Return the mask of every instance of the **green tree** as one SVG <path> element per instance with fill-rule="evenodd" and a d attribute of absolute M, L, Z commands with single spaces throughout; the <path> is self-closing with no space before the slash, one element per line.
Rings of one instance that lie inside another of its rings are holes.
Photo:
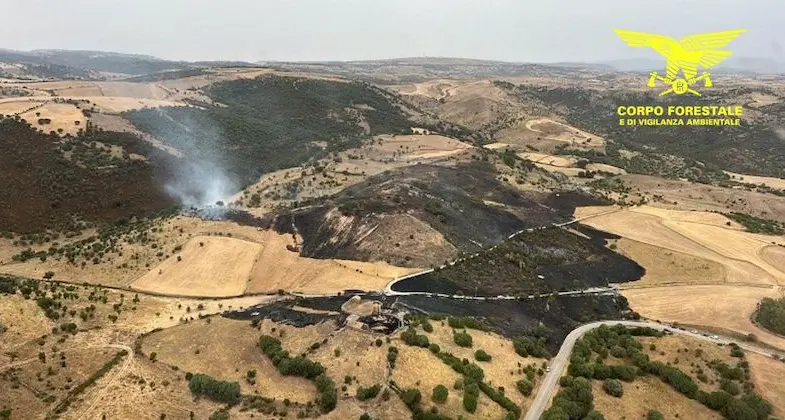
<path fill-rule="evenodd" d="M 619 380 L 615 379 L 606 379 L 603 384 L 603 390 L 608 394 L 615 397 L 619 398 L 623 396 L 623 385 Z"/>
<path fill-rule="evenodd" d="M 444 403 L 447 399 L 449 393 L 447 387 L 440 384 L 433 388 L 432 401 L 436 403 Z"/>
<path fill-rule="evenodd" d="M 532 394 L 533 388 L 533 383 L 527 379 L 521 379 L 516 382 L 516 388 L 517 388 L 519 392 L 526 396 L 530 396 Z"/>

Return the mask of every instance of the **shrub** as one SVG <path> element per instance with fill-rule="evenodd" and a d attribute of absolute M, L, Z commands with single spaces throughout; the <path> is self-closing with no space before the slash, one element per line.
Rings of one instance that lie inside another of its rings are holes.
<path fill-rule="evenodd" d="M 479 387 L 476 383 L 472 382 L 468 383 L 464 386 L 463 405 L 465 410 L 470 413 L 475 413 L 477 406 L 477 400 L 479 396 Z"/>
<path fill-rule="evenodd" d="M 722 411 L 722 413 L 728 420 L 758 420 L 757 412 L 743 401 L 739 399 L 731 398 Z"/>
<path fill-rule="evenodd" d="M 665 418 L 663 414 L 657 410 L 652 409 L 647 413 L 646 418 L 648 420 L 664 420 Z"/>
<path fill-rule="evenodd" d="M 430 333 L 432 333 L 434 330 L 432 324 L 426 319 L 424 319 L 421 321 L 421 325 L 424 331 Z"/>
<path fill-rule="evenodd" d="M 734 396 L 741 394 L 741 387 L 738 382 L 731 380 L 725 379 L 720 380 L 720 389 Z"/>
<path fill-rule="evenodd" d="M 461 347 L 472 347 L 472 337 L 468 334 L 464 332 L 456 331 L 453 334 L 454 343 Z"/>
<path fill-rule="evenodd" d="M 448 317 L 448 325 L 455 329 L 462 329 L 466 328 L 484 331 L 488 331 L 490 328 L 482 322 L 474 318 L 470 317 Z"/>
<path fill-rule="evenodd" d="M 517 354 L 523 357 L 529 357 L 529 356 L 541 358 L 551 358 L 545 347 L 546 340 L 543 338 L 536 339 L 528 336 L 524 336 L 513 340 L 514 348 Z"/>
<path fill-rule="evenodd" d="M 492 356 L 487 353 L 483 350 L 482 349 L 478 349 L 475 353 L 475 359 L 479 361 L 486 362 L 491 360 Z"/>
<path fill-rule="evenodd" d="M 435 343 L 431 343 L 428 348 L 432 353 L 437 354 L 440 352 L 440 347 L 439 345 Z"/>
<path fill-rule="evenodd" d="M 318 405 L 322 413 L 327 413 L 333 410 L 337 404 L 337 391 L 334 382 L 325 374 L 323 373 L 314 379 L 314 383 L 319 393 L 319 396 L 317 400 Z"/>
<path fill-rule="evenodd" d="M 433 388 L 432 401 L 436 403 L 443 403 L 447 400 L 449 392 L 447 388 L 443 385 L 440 384 Z"/>
<path fill-rule="evenodd" d="M 357 392 L 357 396 L 358 400 L 363 401 L 374 398 L 378 395 L 381 389 L 381 385 L 377 384 L 370 387 L 364 388 L 366 387 L 358 387 Z"/>
<path fill-rule="evenodd" d="M 419 403 L 421 402 L 422 396 L 419 390 L 415 388 L 411 388 L 406 390 L 401 393 L 401 399 L 407 406 L 410 410 L 414 411 L 418 411 Z"/>
<path fill-rule="evenodd" d="M 533 383 L 527 379 L 521 379 L 516 382 L 516 387 L 520 393 L 521 393 L 526 396 L 530 396 L 532 394 L 533 388 Z"/>
<path fill-rule="evenodd" d="M 606 393 L 610 395 L 618 398 L 622 397 L 623 393 L 623 388 L 622 384 L 619 380 L 613 379 L 606 379 L 603 384 L 603 389 Z"/>
<path fill-rule="evenodd" d="M 779 334 L 785 334 L 785 298 L 774 299 L 768 298 L 764 298 L 761 302 L 755 316 L 755 320 L 767 329 Z"/>
<path fill-rule="evenodd" d="M 741 398 L 741 400 L 754 410 L 757 413 L 758 419 L 768 419 L 772 413 L 773 409 L 771 404 L 767 401 L 762 398 L 758 395 L 754 393 L 745 393 Z"/>
<path fill-rule="evenodd" d="M 706 395 L 705 401 L 701 401 L 705 405 L 713 410 L 718 411 L 722 410 L 732 398 L 730 394 L 723 390 L 719 390 Z"/>
<path fill-rule="evenodd" d="M 401 334 L 401 337 L 407 345 L 421 347 L 425 348 L 429 347 L 430 343 L 428 337 L 424 335 L 417 334 L 415 329 L 413 327 L 409 327 L 406 331 Z"/>
<path fill-rule="evenodd" d="M 189 389 L 195 395 L 199 396 L 203 395 L 212 400 L 220 403 L 235 404 L 240 401 L 240 387 L 239 383 L 216 380 L 205 374 L 193 374 L 189 382 Z"/>

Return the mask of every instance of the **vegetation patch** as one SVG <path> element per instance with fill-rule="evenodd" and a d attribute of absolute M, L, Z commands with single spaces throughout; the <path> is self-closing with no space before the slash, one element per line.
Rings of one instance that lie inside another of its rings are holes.
<path fill-rule="evenodd" d="M 755 320 L 764 327 L 778 334 L 785 335 L 785 298 L 774 299 L 770 298 L 764 298 L 760 303 L 757 311 L 755 314 Z"/>
<path fill-rule="evenodd" d="M 269 357 L 282 375 L 302 376 L 313 381 L 319 393 L 317 400 L 317 404 L 323 413 L 327 413 L 333 410 L 337 404 L 337 391 L 334 381 L 326 374 L 326 370 L 320 363 L 311 361 L 303 356 L 290 357 L 289 353 L 282 348 L 280 340 L 271 336 L 266 335 L 262 335 L 259 340 L 259 346 L 262 352 Z"/>
<path fill-rule="evenodd" d="M 781 235 L 785 234 L 785 226 L 781 223 L 777 221 L 760 218 L 743 213 L 733 212 L 732 213 L 726 214 L 726 216 L 744 226 L 748 232 L 770 235 Z"/>

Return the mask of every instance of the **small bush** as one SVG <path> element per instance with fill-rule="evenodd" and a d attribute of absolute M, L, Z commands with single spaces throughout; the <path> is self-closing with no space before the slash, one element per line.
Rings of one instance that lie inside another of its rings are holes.
<path fill-rule="evenodd" d="M 381 389 L 381 385 L 377 384 L 370 387 L 364 388 L 366 387 L 359 387 L 357 390 L 357 396 L 358 400 L 363 401 L 371 399 L 376 397 L 379 393 Z"/>
<path fill-rule="evenodd" d="M 468 333 L 456 331 L 453 334 L 454 343 L 461 347 L 472 347 L 472 337 Z"/>
<path fill-rule="evenodd" d="M 520 393 L 526 396 L 530 396 L 532 394 L 533 388 L 533 383 L 527 379 L 522 379 L 516 382 L 516 387 Z"/>
<path fill-rule="evenodd" d="M 610 395 L 618 398 L 622 397 L 623 393 L 623 387 L 622 383 L 618 380 L 614 379 L 606 379 L 603 384 L 603 389 L 606 393 Z"/>
<path fill-rule="evenodd" d="M 448 390 L 445 386 L 440 384 L 433 388 L 432 401 L 436 403 L 444 403 L 447 399 L 449 394 Z"/>
<path fill-rule="evenodd" d="M 478 349 L 475 353 L 475 359 L 479 361 L 486 362 L 491 360 L 492 356 L 487 353 L 483 350 L 482 349 Z"/>

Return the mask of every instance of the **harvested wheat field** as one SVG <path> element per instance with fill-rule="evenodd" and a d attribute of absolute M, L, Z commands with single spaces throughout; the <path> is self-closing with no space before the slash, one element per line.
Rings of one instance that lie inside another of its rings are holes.
<path fill-rule="evenodd" d="M 727 220 L 721 215 L 710 213 L 674 211 L 646 206 L 642 206 L 612 214 L 593 217 L 585 221 L 587 225 L 640 242 L 721 264 L 725 269 L 725 276 L 717 282 L 770 285 L 785 284 L 785 273 L 770 265 L 759 256 L 759 249 L 768 246 L 773 238 L 740 231 L 736 225 L 727 226 Z M 581 217 L 585 210 L 581 209 L 576 211 L 576 217 Z"/>
<path fill-rule="evenodd" d="M 617 251 L 640 264 L 646 271 L 643 277 L 632 286 L 624 287 L 639 287 L 672 284 L 716 284 L 725 278 L 725 270 L 723 265 L 717 262 L 697 257 L 684 253 L 640 242 L 625 237 L 616 242 Z"/>
<path fill-rule="evenodd" d="M 406 160 L 429 159 L 441 158 L 454 155 L 468 149 L 472 149 L 474 147 L 463 142 L 440 135 L 399 135 L 395 136 L 379 136 L 378 139 L 380 145 L 371 149 L 378 153 L 382 153 L 386 155 L 396 153 L 402 156 Z"/>
<path fill-rule="evenodd" d="M 638 377 L 633 383 L 623 383 L 624 393 L 621 398 L 616 398 L 609 395 L 602 389 L 602 381 L 592 381 L 592 393 L 594 397 L 594 408 L 605 416 L 607 420 L 644 419 L 649 410 L 655 409 L 662 413 L 666 419 L 684 419 L 697 420 L 722 419 L 721 415 L 698 402 L 687 398 L 656 377 L 650 376 Z"/>
<path fill-rule="evenodd" d="M 449 392 L 447 401 L 439 406 L 439 412 L 454 418 L 471 415 L 465 411 L 462 402 L 462 391 L 454 389 L 453 384 L 462 378 L 427 349 L 409 346 L 397 340 L 394 342 L 399 351 L 395 368 L 391 379 L 403 388 L 418 388 L 422 394 L 423 408 L 427 409 L 433 404 L 431 400 L 433 387 L 441 384 L 448 388 Z M 478 400 L 477 409 L 472 418 L 485 419 L 502 419 L 506 413 L 504 409 L 481 392 Z"/>
<path fill-rule="evenodd" d="M 772 288 L 724 285 L 697 285 L 693 286 L 675 286 L 626 289 L 621 292 L 628 299 L 631 308 L 649 319 L 692 325 L 700 325 L 723 329 L 742 334 L 754 333 L 761 342 L 785 349 L 785 339 L 772 334 L 754 325 L 750 319 L 760 300 L 765 297 L 780 297 L 781 293 Z"/>
<path fill-rule="evenodd" d="M 750 365 L 751 377 L 753 384 L 754 382 L 756 392 L 772 404 L 774 410 L 773 414 L 779 418 L 785 417 L 785 379 L 785 363 L 773 359 L 762 355 L 748 352 L 746 358 Z"/>
<path fill-rule="evenodd" d="M 220 237 L 198 236 L 189 240 L 178 254 L 173 255 L 133 283 L 131 287 L 137 290 L 162 294 L 213 297 L 240 296 L 245 290 L 247 281 L 262 246 L 259 244 L 239 239 Z"/>
<path fill-rule="evenodd" d="M 731 180 L 743 183 L 759 185 L 764 185 L 776 189 L 781 189 L 785 190 L 785 179 L 779 178 L 749 175 L 730 172 L 725 171 L 731 178 Z"/>
<path fill-rule="evenodd" d="M 581 147 L 589 147 L 596 148 L 605 146 L 605 139 L 578 129 L 569 125 L 546 118 L 528 120 L 525 125 L 527 129 L 543 135 L 550 139 L 569 143 L 574 146 Z"/>
<path fill-rule="evenodd" d="M 12 115 L 21 114 L 38 107 L 44 104 L 44 101 L 33 100 L 29 98 L 4 98 L 0 100 L 0 115 Z M 34 121 L 27 121 L 29 122 L 34 123 Z"/>
<path fill-rule="evenodd" d="M 78 131 L 86 126 L 86 119 L 81 110 L 72 104 L 66 103 L 59 103 L 49 102 L 19 115 L 31 124 L 34 128 L 42 130 L 46 133 L 53 131 L 64 134 L 76 135 Z M 44 122 L 47 120 L 51 122 Z"/>
<path fill-rule="evenodd" d="M 357 289 L 369 291 L 383 290 L 387 283 L 394 278 L 418 270 L 391 266 L 383 263 L 352 262 L 350 267 L 343 261 L 314 259 L 302 257 L 297 253 L 287 249 L 287 245 L 292 245 L 291 236 L 280 235 L 272 231 L 266 231 L 264 246 L 250 275 L 251 280 L 246 293 L 272 293 L 281 289 L 306 294 L 326 294 L 335 293 L 349 289 Z"/>
<path fill-rule="evenodd" d="M 155 351 L 157 360 L 170 365 L 178 366 L 180 370 L 196 373 L 204 373 L 221 380 L 239 382 L 244 393 L 257 394 L 282 400 L 286 398 L 297 402 L 306 403 L 315 399 L 316 391 L 314 384 L 303 377 L 281 376 L 270 360 L 263 355 L 257 345 L 260 334 L 246 321 L 237 321 L 215 316 L 191 322 L 151 334 L 143 340 L 142 351 L 146 356 Z M 257 371 L 257 382 L 252 385 L 245 381 L 246 372 L 253 369 Z"/>
<path fill-rule="evenodd" d="M 527 159 L 533 162 L 556 167 L 573 167 L 577 161 L 577 159 L 571 156 L 561 156 L 530 152 L 528 153 L 520 153 L 517 155 L 523 159 Z"/>
<path fill-rule="evenodd" d="M 779 246 L 775 246 L 771 245 L 760 249 L 760 257 L 771 266 L 781 271 L 785 271 L 785 247 Z"/>

